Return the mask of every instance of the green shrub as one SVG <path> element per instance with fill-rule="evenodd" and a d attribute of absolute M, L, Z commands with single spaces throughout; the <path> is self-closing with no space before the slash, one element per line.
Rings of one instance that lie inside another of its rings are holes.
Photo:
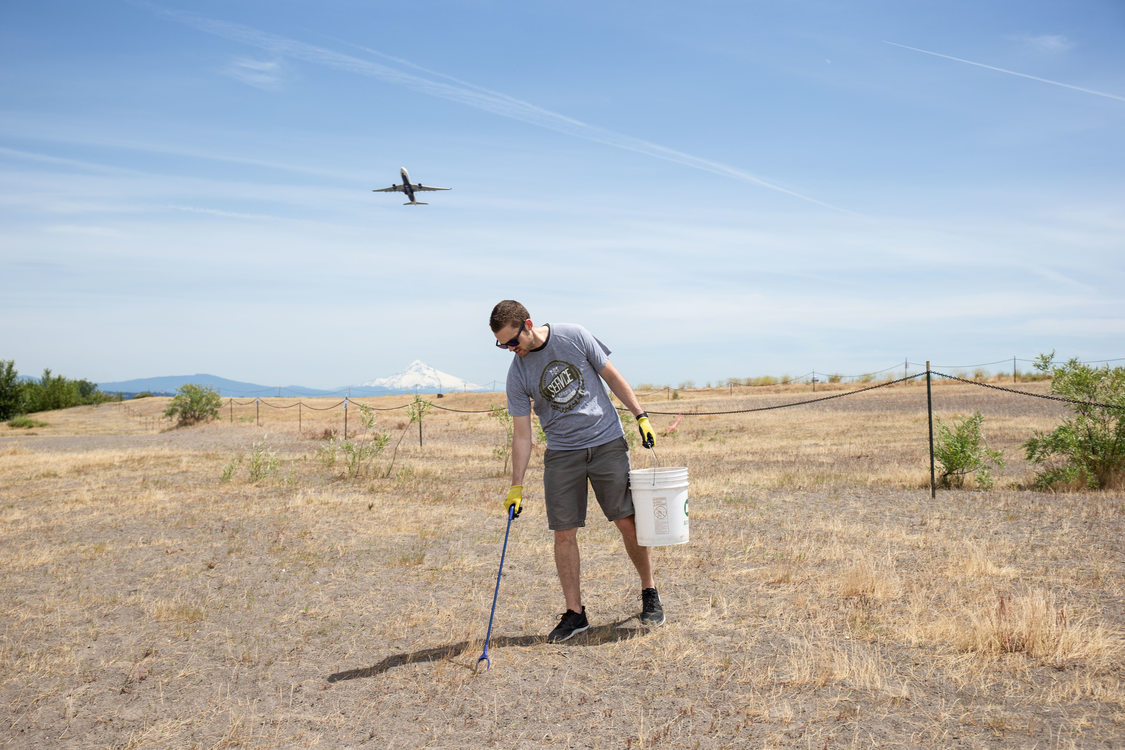
<path fill-rule="evenodd" d="M 176 419 L 179 426 L 186 426 L 218 418 L 220 409 L 222 404 L 220 394 L 212 387 L 193 384 L 185 384 L 179 388 L 176 394 L 163 412 L 164 417 Z"/>
<path fill-rule="evenodd" d="M 636 424 L 636 419 L 632 414 L 627 411 L 621 411 L 619 416 L 630 453 L 635 452 L 639 433 L 635 428 Z"/>
<path fill-rule="evenodd" d="M 23 400 L 23 393 L 14 361 L 6 360 L 0 360 L 0 420 L 6 420 L 26 411 L 22 408 Z"/>
<path fill-rule="evenodd" d="M 1051 377 L 1049 373 L 1037 372 L 1025 372 L 1017 370 L 1015 374 L 1015 378 L 1017 382 L 1035 382 L 1047 380 Z"/>
<path fill-rule="evenodd" d="M 934 418 L 937 430 L 934 442 L 934 459 L 943 467 L 938 481 L 941 486 L 960 488 L 969 474 L 975 474 L 978 487 L 986 489 L 992 488 L 991 467 L 1003 467 L 1002 452 L 989 449 L 980 430 L 984 418 L 978 410 L 970 417 L 955 420 L 952 429 L 943 423 L 939 418 Z"/>
<path fill-rule="evenodd" d="M 85 379 L 75 380 L 52 374 L 48 367 L 38 381 L 19 382 L 14 362 L 0 362 L 0 419 L 24 413 L 56 410 L 87 404 L 97 404 L 120 399 L 100 391 L 95 383 Z"/>
<path fill-rule="evenodd" d="M 19 416 L 11 419 L 6 423 L 13 428 L 26 428 L 43 427 L 48 426 L 48 423 L 30 418 L 25 416 Z"/>
<path fill-rule="evenodd" d="M 493 449 L 494 456 L 503 461 L 503 467 L 502 472 L 506 472 L 508 467 L 508 463 L 511 453 L 511 447 L 514 427 L 512 418 L 505 407 L 495 406 L 490 406 L 490 416 L 498 422 L 505 430 L 505 438 L 499 446 Z"/>
<path fill-rule="evenodd" d="M 1063 365 L 1055 365 L 1053 352 L 1049 355 L 1040 355 L 1035 364 L 1036 369 L 1053 377 L 1049 393 L 1079 402 L 1070 405 L 1073 415 L 1048 433 L 1037 431 L 1024 445 L 1028 460 L 1043 467 L 1035 479 L 1038 487 L 1050 489 L 1083 488 L 1113 488 L 1125 485 L 1125 367 L 1110 367 L 1093 368 L 1073 358 Z"/>
<path fill-rule="evenodd" d="M 229 483 L 232 479 L 237 468 L 241 462 L 241 457 L 235 456 L 224 468 L 220 477 L 220 483 Z"/>
<path fill-rule="evenodd" d="M 254 443 L 248 461 L 248 473 L 250 482 L 257 482 L 266 478 L 277 471 L 279 464 L 276 451 L 267 449 L 265 436 L 261 441 Z"/>
<path fill-rule="evenodd" d="M 375 411 L 370 407 L 352 402 L 359 409 L 363 429 L 361 433 L 353 439 L 339 439 L 334 431 L 326 430 L 323 436 L 329 442 L 317 451 L 317 457 L 326 469 L 331 470 L 336 465 L 338 454 L 343 456 L 346 476 L 351 479 L 359 478 L 372 464 L 374 459 L 383 452 L 389 442 L 390 436 L 386 431 L 375 431 Z"/>
<path fill-rule="evenodd" d="M 36 412 L 56 410 L 72 407 L 81 403 L 81 396 L 77 383 L 69 380 L 62 376 L 52 375 L 51 370 L 46 368 L 39 381 L 33 381 L 24 384 L 25 399 L 25 408 L 27 412 Z"/>
<path fill-rule="evenodd" d="M 339 445 L 344 457 L 347 476 L 353 479 L 360 477 L 375 457 L 382 453 L 389 442 L 390 435 L 385 431 L 380 431 L 372 434 L 368 439 L 345 440 Z"/>

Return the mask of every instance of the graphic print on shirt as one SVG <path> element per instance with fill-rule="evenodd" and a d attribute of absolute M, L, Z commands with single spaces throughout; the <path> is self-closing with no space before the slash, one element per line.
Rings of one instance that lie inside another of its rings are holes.
<path fill-rule="evenodd" d="M 542 370 L 539 386 L 540 393 L 555 411 L 568 412 L 575 408 L 587 394 L 579 368 L 569 363 L 559 360 L 553 360 Z"/>

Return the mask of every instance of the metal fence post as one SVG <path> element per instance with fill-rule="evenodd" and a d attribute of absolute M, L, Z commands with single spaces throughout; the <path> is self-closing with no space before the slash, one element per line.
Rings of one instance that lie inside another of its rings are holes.
<path fill-rule="evenodd" d="M 348 434 L 348 397 L 346 396 L 344 400 L 344 434 L 343 436 L 344 440 L 347 440 Z"/>
<path fill-rule="evenodd" d="M 259 397 L 255 397 L 256 415 L 256 422 L 258 427 L 260 427 L 260 401 Z"/>
<path fill-rule="evenodd" d="M 931 379 L 930 363 L 927 359 L 926 364 L 927 409 L 928 413 L 929 431 L 930 470 L 931 488 L 931 498 L 936 498 L 935 466 L 934 453 L 933 422 Z"/>

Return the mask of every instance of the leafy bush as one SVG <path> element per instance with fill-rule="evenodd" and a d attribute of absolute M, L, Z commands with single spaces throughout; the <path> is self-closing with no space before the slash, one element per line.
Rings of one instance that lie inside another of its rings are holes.
<path fill-rule="evenodd" d="M 17 371 L 14 365 L 14 361 L 6 360 L 0 360 L 0 420 L 6 420 L 24 412 L 22 408 L 23 394 Z"/>
<path fill-rule="evenodd" d="M 939 418 L 935 418 L 937 432 L 934 443 L 934 458 L 943 467 L 938 482 L 943 487 L 963 487 L 965 479 L 969 474 L 975 474 L 978 487 L 988 489 L 992 487 L 991 468 L 1003 466 L 1002 451 L 988 449 L 981 431 L 983 417 L 978 410 L 971 417 L 955 420 L 952 429 L 942 422 Z"/>
<path fill-rule="evenodd" d="M 504 441 L 497 447 L 493 449 L 493 454 L 499 459 L 503 459 L 503 467 L 502 472 L 506 472 L 508 467 L 508 463 L 511 453 L 511 446 L 513 434 L 513 420 L 506 408 L 498 406 L 490 406 L 490 416 L 499 422 L 506 432 Z"/>
<path fill-rule="evenodd" d="M 224 468 L 220 476 L 220 483 L 229 483 L 232 479 L 236 470 L 241 462 L 241 456 L 235 456 Z"/>
<path fill-rule="evenodd" d="M 48 423 L 30 418 L 25 416 L 11 418 L 7 423 L 11 428 L 26 428 L 43 427 L 48 426 Z"/>
<path fill-rule="evenodd" d="M 7 419 L 21 414 L 62 409 L 80 405 L 101 403 L 120 399 L 100 391 L 96 384 L 84 379 L 75 381 L 51 373 L 51 369 L 45 369 L 40 380 L 21 382 L 13 362 L 0 360 L 0 419 Z"/>
<path fill-rule="evenodd" d="M 618 413 L 620 419 L 629 450 L 632 452 L 636 450 L 638 432 L 635 428 L 636 423 L 636 419 L 632 414 L 627 411 L 622 411 Z"/>
<path fill-rule="evenodd" d="M 374 459 L 383 452 L 389 442 L 390 436 L 385 430 L 374 431 L 375 414 L 373 409 L 361 404 L 353 404 L 359 408 L 363 430 L 355 439 L 339 439 L 334 430 L 325 430 L 323 436 L 328 444 L 318 449 L 317 456 L 326 469 L 331 469 L 336 465 L 338 453 L 343 456 L 347 478 L 354 479 L 360 477 L 371 465 Z"/>
<path fill-rule="evenodd" d="M 266 444 L 266 438 L 253 444 L 251 453 L 248 460 L 248 471 L 250 482 L 256 482 L 261 481 L 277 471 L 279 464 L 276 451 L 269 449 Z"/>
<path fill-rule="evenodd" d="M 1049 355 L 1040 355 L 1035 364 L 1036 369 L 1052 375 L 1050 393 L 1080 402 L 1069 405 L 1074 415 L 1048 433 L 1037 431 L 1024 445 L 1028 460 L 1043 467 L 1035 481 L 1040 488 L 1114 488 L 1125 484 L 1125 367 L 1110 367 L 1093 368 L 1073 358 L 1063 365 L 1055 365 L 1053 352 Z"/>
<path fill-rule="evenodd" d="M 32 412 L 48 411 L 67 408 L 81 403 L 79 390 L 76 382 L 67 380 L 64 376 L 52 375 L 49 368 L 44 370 L 40 380 L 36 382 L 30 382 L 25 385 L 25 396 L 27 411 Z"/>
<path fill-rule="evenodd" d="M 180 387 L 163 413 L 165 417 L 176 419 L 179 426 L 186 426 L 218 418 L 220 409 L 222 404 L 220 394 L 212 387 L 193 384 L 186 384 Z"/>
<path fill-rule="evenodd" d="M 360 477 L 375 457 L 382 453 L 389 442 L 390 436 L 386 431 L 379 431 L 372 434 L 369 439 L 346 440 L 341 442 L 339 446 L 344 457 L 347 476 L 352 479 Z"/>

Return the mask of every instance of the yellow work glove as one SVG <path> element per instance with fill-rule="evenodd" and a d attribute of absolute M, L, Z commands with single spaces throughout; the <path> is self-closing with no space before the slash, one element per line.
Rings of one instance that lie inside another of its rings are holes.
<path fill-rule="evenodd" d="M 521 511 L 522 493 L 522 485 L 512 485 L 505 500 L 504 506 L 507 514 L 513 519 L 518 517 Z"/>
<path fill-rule="evenodd" d="M 642 439 L 641 443 L 644 448 L 653 448 L 655 441 L 654 434 L 647 413 L 643 412 L 637 418 L 637 425 Z"/>

